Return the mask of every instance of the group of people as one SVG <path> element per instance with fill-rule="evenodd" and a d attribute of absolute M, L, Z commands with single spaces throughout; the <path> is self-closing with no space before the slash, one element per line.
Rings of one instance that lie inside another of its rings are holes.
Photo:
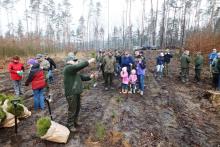
<path fill-rule="evenodd" d="M 53 59 L 48 56 L 48 54 L 43 55 L 41 54 L 37 54 L 36 58 L 32 58 L 28 59 L 27 63 L 28 67 L 26 68 L 24 66 L 20 61 L 20 57 L 18 56 L 14 56 L 8 66 L 8 70 L 10 74 L 11 79 L 13 82 L 16 97 L 17 96 L 18 97 L 23 95 L 22 86 L 21 82 L 24 77 L 24 73 L 25 69 L 29 70 L 28 71 L 28 75 L 25 82 L 25 86 L 27 86 L 31 83 L 32 88 L 34 97 L 34 110 L 42 109 L 43 111 L 44 107 L 44 104 L 45 94 L 48 94 L 49 90 L 49 84 L 51 84 L 54 80 L 52 72 L 53 69 L 56 69 L 56 65 Z"/>
<path fill-rule="evenodd" d="M 102 72 L 102 74 L 104 81 L 104 90 L 114 89 L 113 84 L 113 77 L 116 76 L 121 82 L 121 93 L 138 93 L 143 96 L 144 92 L 144 82 L 147 69 L 146 59 L 143 51 L 135 51 L 133 56 L 127 51 L 121 52 L 117 50 L 114 52 L 110 50 L 102 51 L 101 49 L 97 54 L 96 59 L 92 58 L 88 60 L 79 60 L 71 51 L 65 59 L 65 65 L 63 70 L 64 78 L 64 86 L 65 96 L 68 103 L 68 115 L 67 126 L 71 131 L 75 131 L 80 124 L 78 121 L 78 116 L 80 111 L 81 101 L 80 95 L 83 91 L 83 86 L 82 81 L 88 81 L 97 76 L 96 74 L 86 75 L 79 72 L 83 69 L 96 61 L 97 69 Z M 31 82 L 34 96 L 34 110 L 44 109 L 44 104 L 45 94 L 48 90 L 48 85 L 54 81 L 52 70 L 57 68 L 55 62 L 47 55 L 38 54 L 36 58 L 32 58 L 27 61 L 27 63 L 30 67 L 29 74 L 25 84 L 27 87 Z M 18 96 L 22 95 L 21 81 L 23 77 L 25 68 L 23 64 L 19 62 L 20 58 L 17 56 L 13 57 L 11 63 L 7 66 L 14 84 L 15 94 Z M 161 79 L 164 76 L 170 76 L 170 64 L 173 57 L 168 48 L 164 54 L 162 51 L 156 59 L 156 70 L 155 75 L 157 79 Z M 220 53 L 217 53 L 216 49 L 213 49 L 213 52 L 209 55 L 210 71 L 212 74 L 214 86 L 220 90 Z M 180 58 L 181 74 L 181 81 L 184 83 L 189 80 L 189 71 L 191 60 L 188 50 L 185 50 Z M 201 52 L 197 52 L 194 62 L 195 72 L 195 81 L 201 81 L 201 73 L 204 60 Z"/>
<path fill-rule="evenodd" d="M 130 55 L 128 51 L 121 52 L 116 50 L 115 52 L 111 51 L 112 50 L 104 51 L 100 50 L 96 56 L 97 68 L 102 72 L 103 78 L 105 82 L 105 90 L 114 89 L 113 86 L 113 76 L 119 77 L 121 80 L 121 93 L 135 93 L 137 92 L 141 94 L 139 95 L 143 95 L 144 91 L 144 80 L 146 67 L 146 63 L 143 51 L 135 51 L 135 55 L 134 56 Z"/>

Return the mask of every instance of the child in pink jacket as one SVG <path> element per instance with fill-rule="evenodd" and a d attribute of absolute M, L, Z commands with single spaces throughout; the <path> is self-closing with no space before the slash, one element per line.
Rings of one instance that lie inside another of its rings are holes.
<path fill-rule="evenodd" d="M 131 72 L 131 75 L 129 77 L 130 91 L 129 93 L 133 93 L 134 94 L 136 90 L 136 84 L 137 78 L 136 71 L 134 68 Z"/>
<path fill-rule="evenodd" d="M 122 91 L 121 92 L 123 93 L 127 93 L 128 92 L 128 88 L 129 78 L 128 76 L 127 67 L 123 67 L 121 73 L 120 74 L 122 81 Z"/>

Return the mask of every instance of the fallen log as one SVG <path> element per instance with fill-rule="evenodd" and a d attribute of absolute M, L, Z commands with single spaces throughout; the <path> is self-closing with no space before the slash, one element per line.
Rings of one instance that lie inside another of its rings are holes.
<path fill-rule="evenodd" d="M 207 90 L 209 91 L 207 91 L 209 99 L 214 107 L 220 106 L 220 91 Z"/>

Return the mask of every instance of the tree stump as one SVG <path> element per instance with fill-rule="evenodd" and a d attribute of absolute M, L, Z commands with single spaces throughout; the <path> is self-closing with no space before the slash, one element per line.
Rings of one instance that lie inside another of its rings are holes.
<path fill-rule="evenodd" d="M 209 99 L 213 105 L 215 107 L 216 107 L 220 106 L 220 91 L 217 91 L 209 90 L 207 91 L 208 93 Z"/>

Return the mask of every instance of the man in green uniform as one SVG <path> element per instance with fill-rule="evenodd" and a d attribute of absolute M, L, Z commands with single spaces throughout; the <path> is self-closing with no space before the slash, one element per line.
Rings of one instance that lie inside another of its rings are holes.
<path fill-rule="evenodd" d="M 107 56 L 104 57 L 103 62 L 104 68 L 105 84 L 105 90 L 108 90 L 109 88 L 114 89 L 113 86 L 113 80 L 114 72 L 116 61 L 116 60 L 111 51 L 109 51 L 107 55 Z"/>
<path fill-rule="evenodd" d="M 86 67 L 90 64 L 96 61 L 95 60 L 94 58 L 93 58 L 87 61 L 78 61 L 76 57 L 75 56 L 71 56 L 71 57 L 66 58 L 66 65 L 65 65 L 63 73 L 64 73 L 64 84 L 65 94 L 68 104 L 68 114 L 67 127 L 72 131 L 76 131 L 76 129 L 75 128 L 79 126 L 78 122 L 78 116 L 80 109 L 80 94 L 82 93 L 83 89 L 82 81 L 88 81 L 95 76 L 93 74 L 89 76 L 78 73 L 81 70 Z"/>
<path fill-rule="evenodd" d="M 197 52 L 197 53 L 194 63 L 195 61 L 195 78 L 196 82 L 199 82 L 201 79 L 201 75 L 202 67 L 204 60 L 203 55 L 202 57 L 201 52 Z"/>
<path fill-rule="evenodd" d="M 189 65 L 191 61 L 191 59 L 189 55 L 189 51 L 187 50 L 186 49 L 180 59 L 181 67 L 181 81 L 184 83 L 189 81 Z"/>

